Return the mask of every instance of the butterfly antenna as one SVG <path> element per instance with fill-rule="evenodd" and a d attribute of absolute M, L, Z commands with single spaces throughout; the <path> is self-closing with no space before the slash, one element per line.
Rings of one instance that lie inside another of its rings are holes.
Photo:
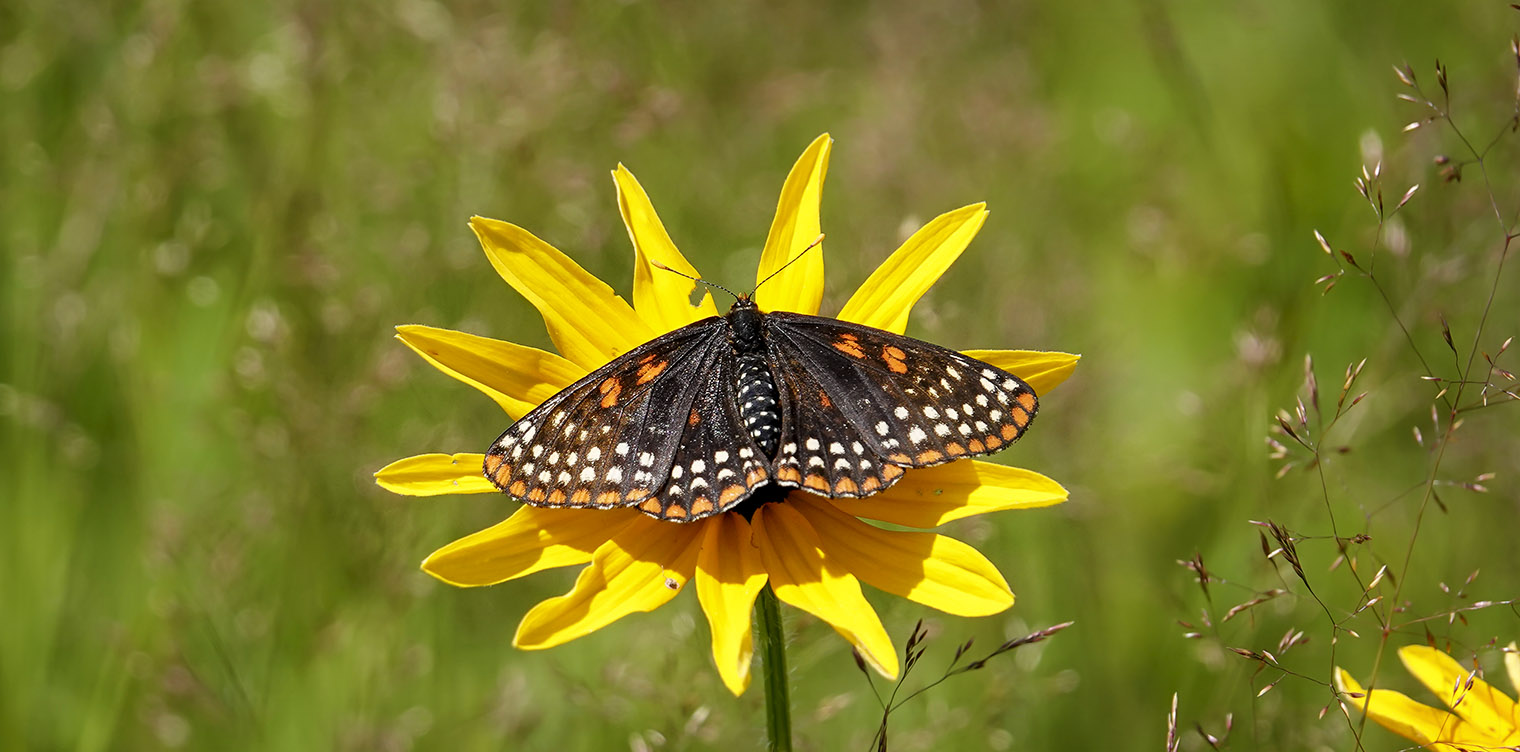
<path fill-rule="evenodd" d="M 753 296 L 760 286 L 782 272 L 788 267 L 805 256 L 807 252 L 818 246 L 823 242 L 825 235 L 820 233 L 808 246 L 794 256 L 774 272 L 769 275 L 760 281 L 750 293 L 749 298 Z"/>
<path fill-rule="evenodd" d="M 707 286 L 721 290 L 733 297 L 737 300 L 740 297 L 727 288 L 720 285 L 679 271 L 671 268 L 657 261 L 651 260 L 649 263 L 656 268 L 669 272 Z"/>

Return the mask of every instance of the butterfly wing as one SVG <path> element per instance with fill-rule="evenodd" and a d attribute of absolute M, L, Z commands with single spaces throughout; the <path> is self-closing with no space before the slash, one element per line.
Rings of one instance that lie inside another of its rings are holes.
<path fill-rule="evenodd" d="M 765 316 L 770 356 L 787 404 L 782 441 L 775 472 L 778 482 L 800 474 L 802 487 L 830 496 L 865 496 L 869 477 L 887 485 L 897 477 L 879 467 L 882 460 L 894 468 L 933 466 L 964 457 L 994 453 L 1023 435 L 1038 410 L 1037 395 L 1024 381 L 1004 370 L 931 343 L 835 319 L 780 312 Z M 878 463 L 863 469 L 860 460 Z"/>
<path fill-rule="evenodd" d="M 681 424 L 681 438 L 672 460 L 668 481 L 657 496 L 640 504 L 640 509 L 656 517 L 676 521 L 690 521 L 726 511 L 738 505 L 756 489 L 770 479 L 767 459 L 744 426 L 736 401 L 737 364 L 733 349 L 726 343 L 703 370 L 699 392 Z"/>
<path fill-rule="evenodd" d="M 607 508 L 635 505 L 653 498 L 666 484 L 688 415 L 715 360 L 729 350 L 722 318 L 711 317 L 651 340 L 597 369 L 549 399 L 509 427 L 490 447 L 483 462 L 486 476 L 505 493 L 534 506 Z"/>

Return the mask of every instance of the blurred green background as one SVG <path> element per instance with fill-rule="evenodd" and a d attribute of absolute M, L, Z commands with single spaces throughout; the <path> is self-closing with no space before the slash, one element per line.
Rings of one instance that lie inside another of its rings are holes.
<path fill-rule="evenodd" d="M 836 137 L 824 198 L 830 313 L 906 234 L 937 213 L 985 199 L 993 215 L 965 256 L 917 308 L 908 333 L 952 346 L 1057 349 L 1085 354 L 1073 379 L 1045 399 L 1036 431 L 998 460 L 1043 471 L 1071 488 L 1069 504 L 951 525 L 1003 569 L 1020 601 L 1000 617 L 963 621 L 869 591 L 899 646 L 920 617 L 934 635 L 919 680 L 932 678 L 966 637 L 981 647 L 1066 619 L 1076 627 L 938 688 L 892 717 L 891 749 L 1162 749 L 1171 694 L 1179 693 L 1184 750 L 1204 748 L 1195 721 L 1218 735 L 1233 712 L 1232 749 L 1351 749 L 1355 743 L 1324 685 L 1334 659 L 1365 680 L 1378 645 L 1377 618 L 1363 613 L 1331 654 L 1329 619 L 1288 569 L 1276 575 L 1248 521 L 1271 518 L 1307 536 L 1369 532 L 1359 567 L 1403 566 L 1431 457 L 1410 436 L 1428 421 L 1434 390 L 1375 289 L 1351 278 L 1323 298 L 1311 280 L 1334 270 L 1310 230 L 1354 250 L 1370 245 L 1376 220 L 1351 185 L 1362 164 L 1382 157 L 1390 204 L 1412 182 L 1424 186 L 1389 233 L 1378 271 L 1420 350 L 1443 375 L 1455 371 L 1437 322 L 1444 313 L 1466 357 L 1503 241 L 1476 166 L 1444 185 L 1431 158 L 1461 145 L 1438 127 L 1400 133 L 1421 109 L 1399 101 L 1390 65 L 1409 60 L 1432 90 L 1434 57 L 1449 65 L 1458 120 L 1484 143 L 1513 111 L 1514 67 L 1507 43 L 1520 17 L 1501 3 L 1264 2 L 619 4 L 50 2 L 15 0 L 0 8 L 0 749 L 760 749 L 764 733 L 760 686 L 735 700 L 710 666 L 707 629 L 692 594 L 550 652 L 514 652 L 509 639 L 526 608 L 569 587 L 574 572 L 549 572 L 491 589 L 452 590 L 417 569 L 426 553 L 511 512 L 500 496 L 400 498 L 375 488 L 369 475 L 392 459 L 428 451 L 482 451 L 508 420 L 488 400 L 425 365 L 391 337 L 393 324 L 427 323 L 548 347 L 541 320 L 493 274 L 465 223 L 472 213 L 518 222 L 628 294 L 632 259 L 608 171 L 621 160 L 642 180 L 680 248 L 712 279 L 746 285 L 788 167 L 817 133 Z M 1392 636 L 1390 645 L 1422 641 L 1424 628 L 1461 651 L 1520 637 L 1518 612 L 1497 606 L 1450 623 L 1456 588 L 1475 569 L 1469 598 L 1520 596 L 1517 409 L 1476 410 L 1442 459 L 1442 479 L 1499 471 L 1485 495 L 1446 486 L 1423 518 L 1399 618 L 1436 617 Z M 794 691 L 803 750 L 865 749 L 881 715 L 842 639 L 792 611 Z M 1366 399 L 1329 442 L 1354 446 L 1325 469 L 1276 479 L 1263 439 L 1275 410 L 1293 405 L 1311 351 L 1330 401 L 1346 364 L 1367 356 Z M 1299 544 L 1317 593 L 1340 619 L 1360 593 L 1322 538 Z M 1256 698 L 1273 678 L 1223 646 L 1272 648 L 1289 628 L 1311 638 L 1281 658 L 1301 675 Z M 1480 347 L 1492 353 L 1519 321 L 1511 263 Z M 1519 172 L 1507 141 L 1487 164 L 1499 206 L 1512 218 Z M 1212 631 L 1200 621 L 1273 586 L 1294 592 Z M 1208 600 L 1178 561 L 1198 554 L 1217 577 Z M 1407 746 L 1381 730 L 1368 730 L 1368 750 Z M 1408 676 L 1385 666 L 1384 681 L 1409 690 Z M 1189 641 L 1179 618 L 1210 634 Z"/>

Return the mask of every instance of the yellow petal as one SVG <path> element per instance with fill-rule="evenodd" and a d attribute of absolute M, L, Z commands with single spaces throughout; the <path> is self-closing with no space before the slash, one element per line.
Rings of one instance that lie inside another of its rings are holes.
<path fill-rule="evenodd" d="M 751 622 L 754 600 L 768 580 L 758 550 L 753 543 L 750 525 L 738 514 L 721 514 L 708 523 L 697 560 L 696 587 L 698 597 L 711 629 L 713 656 L 724 684 L 736 696 L 742 694 L 750 683 L 753 650 Z"/>
<path fill-rule="evenodd" d="M 706 317 L 718 315 L 710 292 L 705 292 L 698 307 L 689 304 L 691 292 L 697 283 L 670 272 L 655 268 L 650 262 L 657 262 L 676 271 L 696 277 L 701 277 L 697 271 L 676 248 L 655 211 L 647 195 L 633 174 L 620 163 L 613 174 L 618 193 L 619 208 L 635 250 L 633 299 L 635 310 L 659 333 L 670 331 Z"/>
<path fill-rule="evenodd" d="M 565 357 L 589 371 L 655 336 L 656 332 L 610 287 L 583 269 L 567 256 L 520 227 L 496 220 L 474 216 L 470 222 L 493 266 L 501 277 L 540 311 L 557 349 Z"/>
<path fill-rule="evenodd" d="M 934 467 L 911 470 L 893 487 L 874 496 L 861 499 L 835 499 L 832 504 L 846 514 L 915 528 L 932 528 L 956 519 L 990 512 L 1050 506 L 1067 500 L 1067 492 L 1058 483 L 1033 471 L 974 460 L 964 460 Z"/>
<path fill-rule="evenodd" d="M 394 493 L 412 496 L 430 496 L 452 494 L 498 492 L 497 488 L 484 476 L 483 465 L 484 454 L 468 453 L 451 454 L 434 453 L 409 457 L 391 463 L 374 474 L 377 484 Z"/>
<path fill-rule="evenodd" d="M 892 643 L 873 608 L 862 595 L 858 581 L 823 553 L 817 535 L 803 515 L 787 504 L 767 504 L 753 516 L 754 538 L 777 598 L 824 620 L 854 646 L 865 662 L 890 680 L 897 677 L 899 665 Z"/>
<path fill-rule="evenodd" d="M 546 569 L 581 564 L 592 560 L 593 552 L 641 515 L 630 509 L 598 510 L 538 508 L 524 505 L 505 521 L 455 541 L 434 552 L 422 563 L 423 570 L 447 583 L 459 586 L 491 585 Z"/>
<path fill-rule="evenodd" d="M 1494 739 L 1501 739 L 1515 731 L 1516 709 L 1515 702 L 1441 650 L 1424 645 L 1409 645 L 1399 649 L 1399 656 L 1408 671 L 1459 715 Z"/>
<path fill-rule="evenodd" d="M 491 398 L 515 420 L 586 374 L 587 370 L 555 354 L 534 348 L 451 330 L 418 325 L 397 326 L 397 338 L 434 366 L 448 375 L 481 391 Z"/>
<path fill-rule="evenodd" d="M 825 499 L 813 499 L 796 494 L 791 505 L 805 516 L 817 535 L 825 555 L 865 582 L 885 591 L 954 615 L 983 616 L 1000 612 L 1013 605 L 1014 597 L 997 568 L 974 548 L 958 540 L 928 532 L 890 531 L 872 526 L 839 511 Z"/>
<path fill-rule="evenodd" d="M 591 563 L 583 570 L 570 593 L 540 602 L 524 616 L 514 639 L 514 646 L 524 649 L 545 649 L 587 635 L 631 613 L 650 611 L 671 600 L 692 576 L 705 523 L 675 524 L 656 520 L 640 514 L 621 531 L 596 550 Z"/>
<path fill-rule="evenodd" d="M 796 162 L 784 183 L 775 217 L 764 246 L 757 274 L 757 283 L 764 280 L 809 246 L 821 232 L 820 210 L 821 194 L 833 140 L 826 132 L 813 141 Z M 756 290 L 755 301 L 760 309 L 767 312 L 782 311 L 816 314 L 821 302 L 824 278 L 823 247 L 809 250 L 807 257 L 792 264 Z"/>
<path fill-rule="evenodd" d="M 1360 693 L 1362 697 L 1353 697 L 1343 694 L 1342 699 L 1355 715 L 1365 712 L 1367 716 L 1388 730 L 1424 746 L 1448 752 L 1459 752 L 1461 748 L 1436 742 L 1474 743 L 1487 746 L 1495 741 L 1490 737 L 1485 736 L 1464 721 L 1445 711 L 1418 703 L 1400 692 L 1382 689 L 1367 690 L 1360 685 L 1344 670 L 1337 668 L 1335 674 L 1337 688 L 1343 693 Z"/>
<path fill-rule="evenodd" d="M 1517 650 L 1517 644 L 1512 641 L 1508 646 L 1504 653 L 1504 660 L 1506 668 L 1512 687 L 1520 694 L 1520 650 Z"/>
<path fill-rule="evenodd" d="M 880 265 L 854 294 L 841 311 L 837 318 L 902 334 L 905 330 L 911 308 L 954 262 L 981 228 L 988 213 L 981 202 L 940 215 L 917 231 Z"/>
<path fill-rule="evenodd" d="M 1014 374 L 1022 379 L 1034 389 L 1037 395 L 1043 396 L 1068 378 L 1082 355 L 1051 351 L 990 350 L 965 350 L 963 354 L 983 361 Z"/>

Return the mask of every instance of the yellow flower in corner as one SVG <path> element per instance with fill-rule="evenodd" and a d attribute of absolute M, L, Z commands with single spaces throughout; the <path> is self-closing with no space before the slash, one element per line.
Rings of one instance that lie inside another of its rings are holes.
<path fill-rule="evenodd" d="M 1447 752 L 1495 749 L 1513 749 L 1520 745 L 1520 705 L 1445 653 L 1433 647 L 1410 645 L 1399 650 L 1399 656 L 1407 670 L 1449 707 L 1450 711 L 1424 705 L 1399 692 L 1385 689 L 1366 690 L 1344 670 L 1336 668 L 1336 687 L 1342 693 L 1343 701 L 1353 712 L 1363 713 L 1387 729 L 1427 748 Z M 1505 651 L 1504 660 L 1511 685 L 1520 693 L 1520 656 L 1513 641 Z"/>
<path fill-rule="evenodd" d="M 869 498 L 829 498 L 794 489 L 782 503 L 763 504 L 748 517 L 730 510 L 680 524 L 653 518 L 633 508 L 583 509 L 522 506 L 505 521 L 446 545 L 424 560 L 424 571 L 459 587 L 491 585 L 555 567 L 584 566 L 571 592 L 536 605 L 522 620 L 513 643 L 521 649 L 545 649 L 584 636 L 634 612 L 650 611 L 671 600 L 692 580 L 711 629 L 713 656 L 725 685 L 737 695 L 750 683 L 752 607 L 759 591 L 769 582 L 779 599 L 832 624 L 879 673 L 894 678 L 899 669 L 896 651 L 860 587 L 861 582 L 951 614 L 973 616 L 996 614 L 1014 603 L 1007 582 L 987 559 L 966 543 L 927 530 L 953 520 L 989 512 L 1054 505 L 1068 497 L 1059 483 L 1027 470 L 967 459 L 909 472 L 890 488 Z M 719 313 L 709 293 L 690 305 L 694 282 L 659 268 L 700 276 L 674 246 L 638 181 L 621 165 L 613 172 L 621 211 L 635 251 L 633 306 L 560 252 L 516 225 L 477 217 L 470 222 L 498 274 L 540 311 L 559 354 L 454 331 L 415 325 L 398 327 L 398 337 L 434 367 L 490 396 L 514 421 L 598 367 L 656 337 Z M 754 294 L 761 311 L 817 314 L 822 295 L 823 251 L 808 248 L 820 234 L 819 205 L 832 139 L 825 134 L 811 144 L 788 175 L 760 260 L 756 281 L 775 275 Z M 912 236 L 871 275 L 842 309 L 839 319 L 901 334 L 912 306 L 963 251 L 987 217 L 983 204 L 941 214 Z M 398 461 L 375 473 L 380 486 L 397 493 L 417 496 L 498 492 L 482 471 L 485 454 L 423 454 Z M 965 354 L 1016 374 L 1041 395 L 1068 378 L 1079 356 L 1055 352 L 983 350 Z M 865 518 L 917 530 L 890 531 L 861 520 Z"/>

